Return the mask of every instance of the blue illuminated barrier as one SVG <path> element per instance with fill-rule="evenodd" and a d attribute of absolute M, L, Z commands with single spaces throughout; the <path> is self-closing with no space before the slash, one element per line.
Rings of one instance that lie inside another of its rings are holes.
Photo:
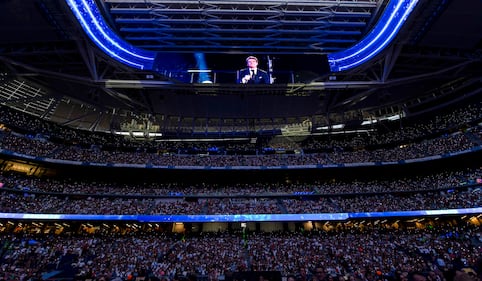
<path fill-rule="evenodd" d="M 156 62 L 157 52 L 144 50 L 136 47 L 120 38 L 106 23 L 94 0 L 65 0 L 71 9 L 83 29 L 89 37 L 100 49 L 113 58 L 129 66 L 139 69 L 152 70 L 156 69 L 155 64 L 160 62 Z M 370 33 L 358 43 L 346 50 L 328 55 L 328 63 L 332 72 L 337 72 L 347 70 L 358 66 L 368 61 L 378 54 L 393 40 L 404 23 L 418 2 L 418 0 L 391 0 L 385 10 L 380 19 Z"/>
<path fill-rule="evenodd" d="M 329 213 L 307 214 L 249 214 L 227 215 L 96 215 L 74 214 L 43 214 L 21 213 L 0 213 L 0 219 L 37 220 L 70 220 L 93 221 L 121 221 L 154 222 L 164 223 L 183 222 L 198 222 L 202 223 L 207 222 L 273 222 L 277 221 L 282 222 L 309 221 L 345 221 L 351 219 L 386 218 L 391 217 L 412 217 L 433 216 L 456 215 L 474 215 L 482 213 L 482 207 L 477 208 L 457 209 L 431 210 L 405 211 L 379 212 L 353 213 Z"/>

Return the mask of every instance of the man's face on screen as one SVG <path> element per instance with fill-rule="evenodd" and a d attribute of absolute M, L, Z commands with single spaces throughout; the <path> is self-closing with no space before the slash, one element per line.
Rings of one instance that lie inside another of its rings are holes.
<path fill-rule="evenodd" d="M 253 59 L 249 59 L 248 58 L 247 63 L 248 68 L 257 68 L 258 63 L 257 60 Z"/>

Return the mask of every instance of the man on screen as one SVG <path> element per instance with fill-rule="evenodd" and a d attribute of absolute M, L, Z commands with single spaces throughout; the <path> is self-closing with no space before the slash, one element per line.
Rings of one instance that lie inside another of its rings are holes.
<path fill-rule="evenodd" d="M 247 84 L 270 84 L 270 78 L 267 72 L 263 70 L 258 68 L 258 60 L 255 56 L 250 56 L 246 58 L 246 60 L 247 68 L 245 68 L 239 71 L 238 79 L 238 83 Z"/>

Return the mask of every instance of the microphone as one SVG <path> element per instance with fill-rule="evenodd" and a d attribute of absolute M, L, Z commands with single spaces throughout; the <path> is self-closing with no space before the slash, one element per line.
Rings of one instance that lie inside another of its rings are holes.
<path fill-rule="evenodd" d="M 255 76 L 255 70 L 251 69 L 248 69 L 249 72 L 242 78 L 242 83 L 246 84 L 247 82 L 248 84 L 249 80 L 253 80 L 253 79 Z"/>

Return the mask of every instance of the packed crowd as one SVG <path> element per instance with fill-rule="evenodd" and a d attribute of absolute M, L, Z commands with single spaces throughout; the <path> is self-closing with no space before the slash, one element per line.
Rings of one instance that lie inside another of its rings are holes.
<path fill-rule="evenodd" d="M 481 277 L 482 245 L 480 225 L 443 225 L 422 229 L 408 228 L 338 229 L 334 231 L 275 232 L 267 233 L 229 231 L 213 233 L 140 233 L 120 235 L 105 235 L 0 233 L 0 280 L 42 280 L 48 272 L 61 271 L 70 272 L 80 280 L 134 280 L 138 277 L 153 280 L 176 281 L 200 279 L 212 281 L 228 280 L 235 271 L 278 271 L 290 281 L 415 281 L 415 273 L 430 281 L 453 281 L 457 270 L 470 269 Z M 97 214 L 105 215 L 134 214 L 245 214 L 374 212 L 481 207 L 482 203 L 480 183 L 482 171 L 478 168 L 414 177 L 385 180 L 336 180 L 305 183 L 254 183 L 223 184 L 201 183 L 195 184 L 146 182 L 137 184 L 70 179 L 29 177 L 11 173 L 0 173 L 0 212 L 13 213 Z M 196 144 L 196 149 L 185 144 L 133 143 L 121 137 L 69 129 L 2 108 L 0 121 L 14 129 L 0 131 L 0 148 L 28 155 L 78 161 L 164 165 L 211 166 L 268 166 L 396 161 L 462 151 L 481 144 L 481 127 L 471 122 L 482 119 L 482 106 L 475 104 L 424 123 L 404 126 L 398 129 L 353 137 L 311 138 L 300 144 L 299 154 L 263 154 L 261 148 L 248 144 L 233 144 L 230 148 L 219 155 L 205 155 L 209 144 Z"/>
<path fill-rule="evenodd" d="M 263 184 L 236 184 L 232 186 L 219 184 L 183 184 L 155 183 L 135 184 L 108 182 L 77 181 L 73 179 L 45 179 L 9 174 L 0 177 L 2 183 L 0 212 L 15 212 L 38 213 L 131 215 L 142 214 L 263 214 L 290 213 L 328 213 L 400 211 L 434 209 L 451 209 L 480 207 L 482 203 L 482 192 L 478 184 L 481 178 L 481 169 L 470 169 L 461 171 L 447 172 L 405 179 L 354 181 L 334 181 L 287 184 L 289 183 L 267 184 L 265 189 Z"/>
<path fill-rule="evenodd" d="M 312 137 L 303 142 L 297 143 L 299 147 L 295 153 L 265 153 L 264 148 L 270 145 L 261 141 L 256 148 L 252 143 L 232 143 L 212 149 L 217 143 L 158 142 L 133 142 L 116 135 L 87 132 L 66 128 L 20 114 L 4 107 L 0 121 L 17 130 L 0 132 L 0 148 L 28 155 L 67 160 L 100 163 L 148 164 L 163 166 L 270 166 L 328 164 L 378 162 L 388 162 L 419 158 L 467 150 L 481 145 L 480 128 L 476 123 L 482 119 L 482 107 L 474 104 L 417 124 L 409 124 L 388 130 L 386 125 L 377 127 L 378 131 L 369 134 L 352 136 L 348 135 L 319 138 Z"/>
<path fill-rule="evenodd" d="M 303 181 L 285 182 L 281 181 L 245 183 L 239 182 L 229 182 L 225 183 L 215 182 L 165 182 L 153 180 L 137 181 L 128 182 L 103 179 L 59 178 L 26 176 L 20 173 L 8 172 L 0 172 L 0 183 L 3 189 L 44 193 L 57 193 L 67 195 L 91 195 L 114 196 L 118 195 L 130 196 L 170 197 L 195 196 L 267 196 L 275 195 L 279 196 L 296 195 L 325 195 L 362 194 L 425 191 L 436 191 L 450 189 L 476 183 L 482 179 L 482 168 L 463 168 L 412 176 L 392 177 L 388 179 L 352 179 L 334 178 Z"/>
<path fill-rule="evenodd" d="M 3 245 L 0 276 L 5 280 L 40 280 L 42 275 L 56 270 L 70 273 L 80 280 L 136 280 L 141 277 L 150 280 L 232 280 L 234 272 L 255 271 L 279 271 L 283 277 L 291 276 L 296 281 L 319 281 L 340 280 L 373 281 L 386 280 L 390 281 L 407 280 L 407 275 L 417 273 L 427 277 L 434 273 L 432 281 L 453 281 L 456 270 L 470 269 L 473 274 L 480 274 L 481 250 L 482 242 L 480 228 L 466 225 L 455 227 L 440 227 L 421 229 L 385 229 L 381 227 L 362 231 L 354 229 L 333 231 L 287 232 L 262 233 L 258 232 L 209 232 L 179 235 L 166 233 L 126 235 L 19 235 L 1 234 L 0 241 Z M 316 273 L 322 273 L 323 279 L 317 279 Z M 464 281 L 476 281 L 475 277 Z"/>
<path fill-rule="evenodd" d="M 480 121 L 482 117 L 482 111 L 480 107 L 482 104 L 475 103 L 449 113 L 440 114 L 431 119 L 425 120 L 413 120 L 417 123 L 412 123 L 403 121 L 395 127 L 377 127 L 377 131 L 366 135 L 357 135 L 351 138 L 343 138 L 343 137 L 325 140 L 322 143 L 312 139 L 309 139 L 303 144 L 306 151 L 328 150 L 334 147 L 344 148 L 373 147 L 390 144 L 397 144 L 402 145 L 408 143 L 419 142 L 422 140 L 432 138 L 450 132 L 456 131 L 462 128 L 473 127 L 473 125 Z"/>
<path fill-rule="evenodd" d="M 461 132 L 451 134 L 416 143 L 390 148 L 372 150 L 340 151 L 336 150 L 332 152 L 304 154 L 306 153 L 294 154 L 230 155 L 220 155 L 162 154 L 145 151 L 130 152 L 101 150 L 96 145 L 87 149 L 75 146 L 56 145 L 43 139 L 31 139 L 13 134 L 4 134 L 0 139 L 0 146 L 4 149 L 22 154 L 49 158 L 84 162 L 103 163 L 146 164 L 161 166 L 211 166 L 216 167 L 239 166 L 285 166 L 300 165 L 357 163 L 374 162 L 395 162 L 403 160 L 421 158 L 468 150 L 479 145 Z"/>
<path fill-rule="evenodd" d="M 108 215 L 137 215 L 142 214 L 154 215 L 163 214 L 206 215 L 221 214 L 225 215 L 248 214 L 306 213 L 346 213 L 400 211 L 473 208 L 482 206 L 482 191 L 478 188 L 454 192 L 422 192 L 414 194 L 382 194 L 372 195 L 360 194 L 355 197 L 340 196 L 336 197 L 292 198 L 283 199 L 263 198 L 205 198 L 196 200 L 176 199 L 130 198 L 84 197 L 69 198 L 43 194 L 28 195 L 28 193 L 16 194 L 1 192 L 0 212 L 11 213 L 87 214 Z"/>

